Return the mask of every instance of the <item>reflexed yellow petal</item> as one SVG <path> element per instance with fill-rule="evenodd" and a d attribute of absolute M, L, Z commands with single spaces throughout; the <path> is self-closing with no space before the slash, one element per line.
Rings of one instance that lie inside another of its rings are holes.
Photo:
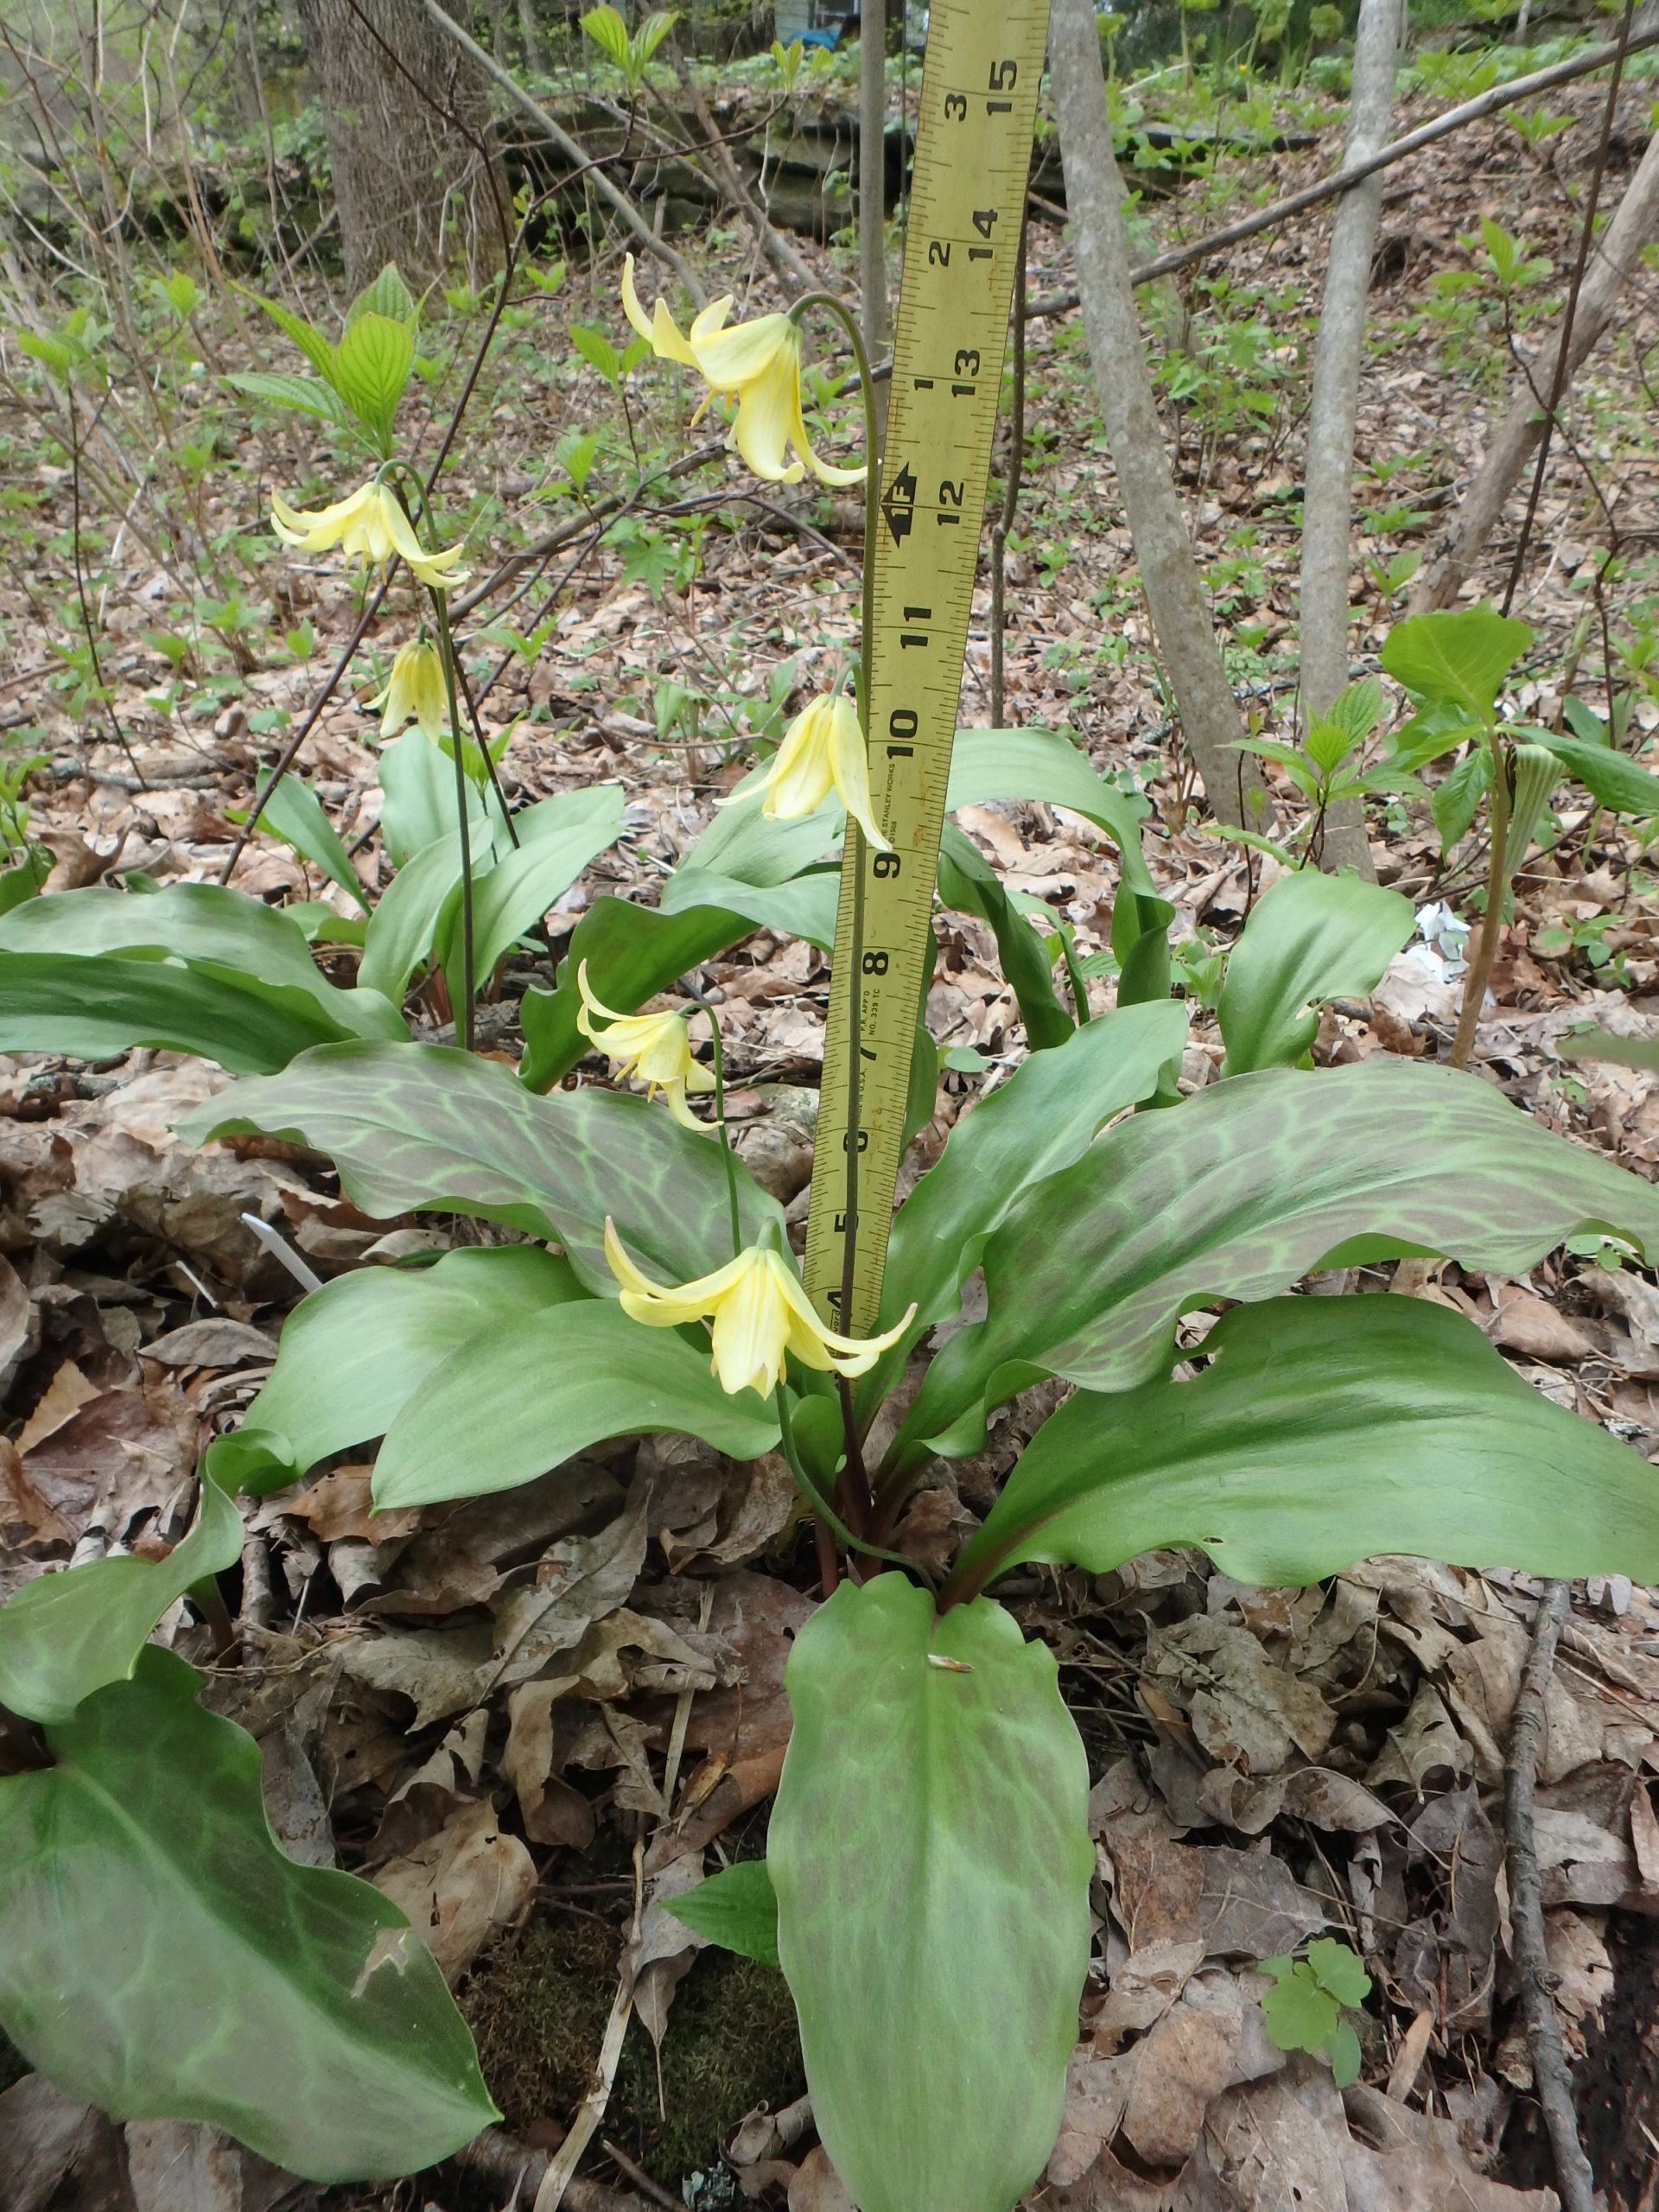
<path fill-rule="evenodd" d="M 649 341 L 658 356 L 696 367 L 696 357 L 661 297 L 656 301 L 651 318 L 646 317 L 635 285 L 633 256 L 625 256 L 622 285 L 622 300 L 626 316 L 638 334 Z"/>
<path fill-rule="evenodd" d="M 326 550 L 337 544 L 372 501 L 377 488 L 372 482 L 321 510 L 306 511 L 294 509 L 275 491 L 271 497 L 274 529 L 285 542 L 309 550 Z"/>
<path fill-rule="evenodd" d="M 753 384 L 773 379 L 798 381 L 802 346 L 797 328 L 785 315 L 778 314 L 763 316 L 697 339 L 695 343 L 696 364 L 709 382 L 718 390 L 743 395 Z"/>
<path fill-rule="evenodd" d="M 727 294 L 698 313 L 690 327 L 690 342 L 694 347 L 708 340 L 723 329 L 734 302 L 733 296 Z"/>
<path fill-rule="evenodd" d="M 430 555 L 424 552 L 404 511 L 388 486 L 378 486 L 378 521 L 387 543 L 378 556 L 382 560 L 395 550 L 419 580 L 437 589 L 461 580 L 465 572 L 454 568 L 465 551 L 462 544 Z"/>
<path fill-rule="evenodd" d="M 788 725 L 766 779 L 764 813 L 770 819 L 794 820 L 812 813 L 835 787 L 829 741 L 832 702 L 825 697 L 816 698 Z"/>
<path fill-rule="evenodd" d="M 578 1017 L 578 1024 L 583 1033 L 592 1037 L 594 1033 L 582 1016 L 587 1014 L 595 1014 L 607 1022 L 615 1022 L 627 1018 L 601 1002 L 593 993 L 588 981 L 588 963 L 584 958 L 579 965 L 577 981 L 583 1011 Z"/>
<path fill-rule="evenodd" d="M 673 1117 L 683 1125 L 701 1134 L 709 1134 L 711 1125 L 702 1122 L 691 1113 L 686 1098 L 687 1083 L 673 1080 L 660 1085 L 665 1103 Z"/>
<path fill-rule="evenodd" d="M 712 1274 L 679 1287 L 664 1287 L 650 1282 L 628 1255 L 607 1216 L 604 1240 L 605 1256 L 626 1299 L 632 1298 L 641 1306 L 650 1306 L 652 1325 L 676 1325 L 710 1314 L 719 1301 L 759 1254 L 753 1247 Z M 639 1319 L 646 1317 L 631 1303 L 625 1309 Z"/>
<path fill-rule="evenodd" d="M 741 392 L 730 441 L 751 470 L 764 480 L 782 482 L 799 482 L 805 473 L 802 464 L 786 457 L 791 420 L 798 411 L 791 371 L 747 385 Z"/>
<path fill-rule="evenodd" d="M 370 706 L 384 709 L 380 728 L 381 741 L 390 740 L 409 720 L 415 720 L 423 734 L 435 741 L 447 728 L 448 708 L 441 658 L 435 646 L 423 639 L 407 640 L 394 657 L 387 684 Z"/>
<path fill-rule="evenodd" d="M 827 747 L 830 772 L 836 791 L 874 849 L 886 852 L 893 849 L 875 823 L 868 775 L 868 750 L 855 703 L 843 695 L 835 701 Z"/>

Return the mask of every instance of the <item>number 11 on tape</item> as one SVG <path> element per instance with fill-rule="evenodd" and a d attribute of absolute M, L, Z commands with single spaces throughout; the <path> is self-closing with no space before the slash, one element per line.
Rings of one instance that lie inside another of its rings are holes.
<path fill-rule="evenodd" d="M 879 503 L 868 696 L 870 779 L 875 814 L 894 850 L 878 854 L 849 831 L 843 861 L 806 1254 L 806 1285 L 821 1313 L 845 1332 L 868 1334 L 877 1317 L 917 1032 L 932 964 L 932 901 L 979 540 L 998 405 L 1048 16 L 1047 0 L 936 0 L 931 12 Z"/>

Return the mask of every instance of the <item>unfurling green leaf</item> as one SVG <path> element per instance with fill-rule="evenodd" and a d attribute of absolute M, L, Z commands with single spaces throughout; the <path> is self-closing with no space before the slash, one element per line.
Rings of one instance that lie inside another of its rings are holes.
<path fill-rule="evenodd" d="M 497 2116 L 480 2075 L 471 2039 L 431 1956 L 389 1898 L 348 1874 L 295 1865 L 274 1842 L 261 1804 L 259 1749 L 251 1736 L 196 1705 L 200 1677 L 173 1655 L 146 1646 L 133 1679 L 98 1691 L 48 1735 L 56 1765 L 0 1781 L 0 2024 L 27 2060 L 65 2091 L 122 2120 L 175 2116 L 219 2126 L 277 2165 L 323 2183 L 415 2172 L 451 2154 Z"/>
<path fill-rule="evenodd" d="M 777 1899 L 765 1860 L 741 1862 L 725 1869 L 681 1896 L 664 1902 L 664 1909 L 712 1942 L 776 1969 L 779 1967 Z"/>
<path fill-rule="evenodd" d="M 92 1560 L 61 1572 L 45 1573 L 25 1584 L 0 1610 L 0 1704 L 27 1719 L 48 1724 L 67 1720 L 85 1699 L 108 1684 L 130 1677 L 149 1636 L 173 1604 L 194 1585 L 231 1567 L 241 1554 L 244 1527 L 238 1509 L 215 1481 L 203 1480 L 196 1525 L 163 1560 L 130 1557 Z"/>
<path fill-rule="evenodd" d="M 1250 1585 L 1305 1585 L 1374 1554 L 1403 1553 L 1472 1564 L 1489 1561 L 1548 1575 L 1659 1574 L 1659 1472 L 1595 1423 L 1560 1408 L 1520 1379 L 1473 1325 L 1452 1311 L 1403 1297 L 1287 1298 L 1235 1309 L 1205 1339 L 1213 1363 L 1192 1381 L 1156 1380 L 1120 1393 L 1077 1392 L 1038 1431 L 956 1569 L 956 1587 L 972 1589 L 1018 1562 L 1041 1560 L 1105 1572 L 1143 1550 L 1199 1544 L 1224 1572 Z"/>
<path fill-rule="evenodd" d="M 366 315 L 374 315 L 412 328 L 418 315 L 417 302 L 395 263 L 388 262 L 375 278 L 354 299 L 346 313 L 346 325 L 348 329 Z"/>
<path fill-rule="evenodd" d="M 334 353 L 334 379 L 342 398 L 367 429 L 385 457 L 391 454 L 397 406 L 414 365 L 415 346 L 412 331 L 405 323 L 370 310 L 349 323 Z"/>
<path fill-rule="evenodd" d="M 1222 1072 L 1230 1076 L 1271 1066 L 1293 1065 L 1310 1050 L 1318 1030 L 1320 1006 L 1330 999 L 1369 994 L 1411 936 L 1415 918 L 1411 903 L 1401 894 L 1356 879 L 1306 869 L 1281 879 L 1259 899 L 1229 960 L 1217 1016 L 1228 1052 Z"/>
<path fill-rule="evenodd" d="M 983 1599 L 937 1618 L 928 1593 L 889 1573 L 859 1588 L 846 1581 L 799 1634 L 785 1676 L 795 1725 L 769 1829 L 767 1864 L 778 1901 L 779 1951 L 797 2006 L 815 2118 L 830 2157 L 863 2212 L 1006 2212 L 1039 2173 L 1056 2138 L 1090 1946 L 1086 1759 L 1058 1691 L 1054 1656 Z"/>

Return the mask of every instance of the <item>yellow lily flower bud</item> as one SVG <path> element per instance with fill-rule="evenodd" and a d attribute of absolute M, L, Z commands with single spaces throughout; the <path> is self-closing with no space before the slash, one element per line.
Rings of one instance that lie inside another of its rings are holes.
<path fill-rule="evenodd" d="M 284 543 L 314 553 L 338 547 L 368 565 L 383 565 L 395 554 L 402 558 L 418 579 L 434 588 L 447 588 L 464 581 L 467 571 L 459 566 L 465 550 L 463 543 L 429 556 L 423 550 L 407 514 L 388 486 L 372 480 L 341 501 L 317 512 L 292 509 L 279 493 L 272 493 L 272 523 L 276 534 Z"/>
<path fill-rule="evenodd" d="M 728 442 L 757 475 L 772 481 L 798 482 L 808 467 L 826 484 L 848 485 L 864 481 L 866 468 L 842 469 L 823 461 L 813 449 L 804 423 L 801 397 L 802 340 L 798 325 L 787 315 L 773 314 L 726 327 L 730 296 L 710 304 L 694 321 L 689 337 L 683 334 L 660 297 L 648 320 L 635 289 L 632 256 L 625 257 L 621 301 L 630 325 L 662 356 L 696 368 L 715 394 L 733 397 L 738 408 Z M 791 448 L 799 458 L 792 462 L 786 457 Z"/>
<path fill-rule="evenodd" d="M 763 813 L 769 819 L 792 820 L 810 814 L 835 790 L 875 850 L 890 853 L 893 849 L 874 822 L 868 775 L 868 753 L 855 702 L 843 694 L 814 699 L 789 725 L 765 778 L 717 804 L 741 804 L 765 793 Z"/>
<path fill-rule="evenodd" d="M 577 1027 L 614 1062 L 620 1077 L 635 1077 L 646 1084 L 648 1098 L 661 1089 L 671 1112 L 683 1125 L 702 1133 L 707 1127 L 690 1111 L 687 1092 L 707 1093 L 715 1089 L 714 1077 L 691 1057 L 686 1019 L 677 1012 L 624 1015 L 606 1007 L 590 992 L 586 960 L 579 964 L 577 982 L 582 1004 L 576 1016 Z M 596 1031 L 593 1024 L 595 1016 L 607 1026 Z"/>
<path fill-rule="evenodd" d="M 435 647 L 423 638 L 406 641 L 395 654 L 386 687 L 370 702 L 371 709 L 384 709 L 379 733 L 383 743 L 396 735 L 408 721 L 414 721 L 427 737 L 437 741 L 448 732 L 448 700 L 441 657 Z"/>
<path fill-rule="evenodd" d="M 849 1339 L 826 1328 L 810 1305 L 795 1269 L 781 1254 L 761 1246 L 747 1248 L 725 1267 L 703 1278 L 669 1289 L 649 1281 L 626 1253 L 607 1217 L 603 1243 L 607 1262 L 620 1286 L 620 1305 L 630 1317 L 648 1326 L 675 1327 L 704 1318 L 712 1322 L 712 1370 L 728 1395 L 749 1387 L 766 1398 L 773 1392 L 789 1352 L 810 1369 L 855 1377 L 868 1371 L 883 1351 L 902 1337 L 916 1311 L 913 1304 L 900 1322 L 883 1335 L 862 1340 Z"/>

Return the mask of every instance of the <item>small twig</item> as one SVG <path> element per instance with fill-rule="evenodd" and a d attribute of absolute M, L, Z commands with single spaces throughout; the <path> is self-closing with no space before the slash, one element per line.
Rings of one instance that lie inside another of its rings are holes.
<path fill-rule="evenodd" d="M 653 2202 L 664 2209 L 664 2212 L 683 2212 L 683 2201 L 671 2195 L 658 2185 L 622 2148 L 607 2137 L 601 2137 L 602 2148 L 628 2180 Z"/>
<path fill-rule="evenodd" d="M 518 2144 L 504 2128 L 490 2126 L 454 2155 L 451 2163 L 461 2171 L 500 2189 L 517 2190 L 520 2203 L 541 2184 L 552 2161 L 550 2154 Z M 645 2212 L 643 2200 L 629 2193 L 615 2190 L 587 2177 L 575 2177 L 567 2183 L 563 2200 L 569 2212 Z"/>
<path fill-rule="evenodd" d="M 1558 1978 L 1550 1967 L 1546 1947 L 1534 1818 L 1534 1793 L 1545 1730 L 1545 1696 L 1570 1598 L 1570 1584 L 1563 1579 L 1547 1581 L 1539 1602 L 1522 1684 L 1516 1704 L 1506 1768 L 1505 1848 L 1515 1965 L 1519 1978 L 1536 2090 L 1553 2149 L 1564 2212 L 1594 2212 L 1594 2178 L 1580 2139 L 1560 2026 L 1552 1993 Z"/>

